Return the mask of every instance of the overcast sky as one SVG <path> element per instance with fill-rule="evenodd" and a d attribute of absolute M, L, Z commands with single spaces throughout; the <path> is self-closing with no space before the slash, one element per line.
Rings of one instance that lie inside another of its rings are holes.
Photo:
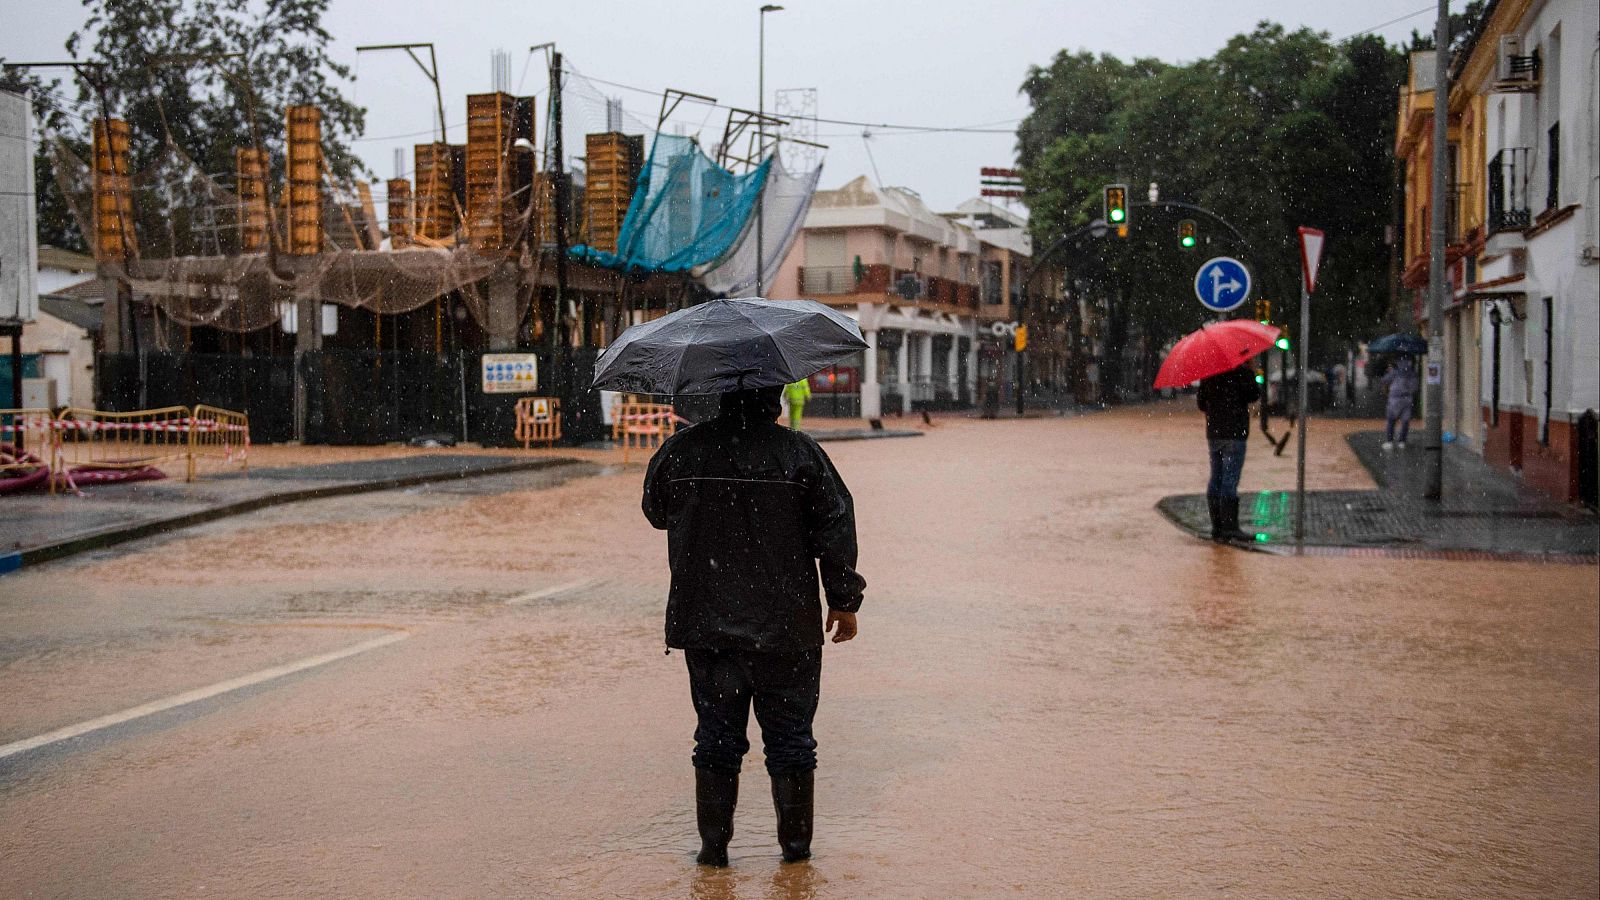
<path fill-rule="evenodd" d="M 1430 25 L 1420 0 L 1344 0 L 1320 2 L 1269 0 L 959 0 L 784 0 L 784 10 L 767 14 L 766 79 L 769 109 L 775 92 L 788 88 L 816 88 L 820 117 L 897 125 L 1010 129 L 1028 110 L 1017 89 L 1030 65 L 1047 63 L 1062 48 L 1185 62 L 1205 56 L 1264 18 L 1325 31 L 1337 38 L 1372 29 L 1394 42 Z M 501 47 L 511 54 L 511 88 L 522 95 L 544 90 L 543 56 L 529 66 L 528 46 L 554 39 L 572 67 L 593 78 L 657 91 L 669 87 L 710 95 L 724 104 L 754 107 L 757 97 L 758 2 L 588 0 L 577 4 L 499 0 L 385 0 L 381 3 L 334 0 L 324 23 L 335 38 L 332 54 L 356 67 L 358 78 L 348 90 L 368 111 L 367 138 L 356 148 L 379 178 L 394 176 L 393 149 L 423 140 L 434 119 L 430 85 L 405 54 L 355 54 L 357 44 L 430 41 L 437 45 L 451 140 L 464 141 L 465 95 L 491 89 L 491 51 Z M 945 210 L 978 192 L 979 167 L 1011 165 L 1015 138 L 1009 133 L 907 133 L 878 128 L 864 141 L 861 127 L 818 123 L 827 150 L 821 186 L 833 188 L 863 173 L 888 185 L 913 187 L 936 209 Z M 0 0 L 0 56 L 10 59 L 61 57 L 63 40 L 85 17 L 77 0 Z M 726 111 L 685 104 L 674 119 L 691 133 L 702 126 L 707 146 L 719 139 Z M 659 98 L 599 83 L 597 89 L 622 99 L 627 113 L 654 124 Z M 603 130 L 603 111 L 572 103 L 574 114 L 595 116 L 592 130 Z"/>

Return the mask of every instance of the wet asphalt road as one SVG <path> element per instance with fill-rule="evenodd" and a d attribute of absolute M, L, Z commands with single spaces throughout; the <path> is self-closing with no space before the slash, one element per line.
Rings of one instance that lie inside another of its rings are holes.
<path fill-rule="evenodd" d="M 1090 896 L 1570 897 L 1600 892 L 1598 580 L 1594 567 L 1269 556 L 1213 547 L 1179 533 L 1152 509 L 1157 498 L 1204 484 L 1198 419 L 1178 406 L 1055 421 L 948 422 L 919 439 L 830 446 L 858 501 L 868 593 L 858 640 L 825 653 L 815 862 L 780 864 L 759 750 L 748 760 L 730 871 L 708 873 L 693 866 L 691 715 L 681 655 L 662 653 L 665 542 L 638 514 L 639 467 L 525 473 L 284 507 L 0 578 L 0 897 L 595 896 L 795 897 Z M 1313 446 L 1312 487 L 1366 487 L 1365 475 L 1326 423 Z M 1245 489 L 1292 484 L 1291 460 L 1272 460 L 1256 445 L 1246 468 Z"/>

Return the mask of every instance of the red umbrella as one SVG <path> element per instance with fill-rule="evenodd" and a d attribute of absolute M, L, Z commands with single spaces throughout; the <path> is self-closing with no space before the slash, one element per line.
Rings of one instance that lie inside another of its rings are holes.
<path fill-rule="evenodd" d="M 1163 363 L 1154 383 L 1155 388 L 1177 387 L 1236 368 L 1249 358 L 1273 346 L 1280 332 L 1279 328 L 1251 320 L 1230 320 L 1218 323 L 1209 323 L 1178 341 Z"/>

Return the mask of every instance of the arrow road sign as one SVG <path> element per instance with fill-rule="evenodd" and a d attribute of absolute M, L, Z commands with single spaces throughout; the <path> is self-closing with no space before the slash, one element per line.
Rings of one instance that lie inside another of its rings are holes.
<path fill-rule="evenodd" d="M 1206 308 L 1216 312 L 1225 312 L 1242 304 L 1249 296 L 1251 285 L 1250 273 L 1241 262 L 1230 257 L 1216 257 L 1203 264 L 1196 273 L 1194 288 L 1197 297 Z"/>

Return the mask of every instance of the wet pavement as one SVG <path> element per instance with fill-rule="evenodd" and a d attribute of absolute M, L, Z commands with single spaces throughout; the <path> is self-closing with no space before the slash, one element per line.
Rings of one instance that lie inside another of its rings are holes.
<path fill-rule="evenodd" d="M 248 472 L 230 471 L 185 481 L 178 477 L 152 481 L 97 485 L 81 491 L 35 492 L 4 497 L 0 519 L 0 573 L 110 545 L 286 503 L 522 470 L 582 466 L 579 460 L 547 455 L 492 455 L 413 452 L 407 455 L 288 466 L 260 467 Z"/>
<path fill-rule="evenodd" d="M 280 507 L 25 570 L 0 582 L 0 896 L 369 896 L 772 897 L 1097 896 L 1568 897 L 1600 891 L 1600 625 L 1596 568 L 1499 562 L 1274 557 L 1213 547 L 1170 527 L 1154 504 L 1205 482 L 1206 461 L 1199 417 L 1175 404 L 1073 419 L 943 422 L 920 440 L 845 442 L 828 448 L 857 498 L 867 592 L 858 640 L 825 651 L 815 861 L 780 864 L 759 750 L 748 759 L 729 871 L 696 868 L 690 749 L 693 721 L 681 656 L 662 649 L 665 542 L 638 514 L 638 465 L 574 479 L 530 471 Z M 1334 424 L 1312 432 L 1312 487 L 1356 491 L 1373 485 Z M 187 695 L 200 698 L 45 745 L 8 752 L 29 739 Z M 1263 454 L 1245 467 L 1246 491 L 1292 483 L 1293 462 Z"/>
<path fill-rule="evenodd" d="M 1593 566 L 1600 562 L 1600 517 L 1576 505 L 1562 503 L 1525 487 L 1460 446 L 1446 445 L 1442 500 L 1425 500 L 1425 453 L 1417 443 L 1406 449 L 1382 451 L 1383 432 L 1360 430 L 1347 434 L 1347 443 L 1375 481 L 1374 490 L 1308 490 L 1304 546 L 1315 548 L 1361 548 L 1414 553 L 1440 552 Z M 1293 490 L 1275 489 L 1241 494 L 1241 527 L 1256 538 L 1250 549 L 1293 553 L 1296 496 Z M 1210 527 L 1204 493 L 1164 497 L 1157 506 L 1171 521 L 1198 537 L 1208 537 Z M 1261 440 L 1254 439 L 1246 466 L 1266 455 Z"/>

